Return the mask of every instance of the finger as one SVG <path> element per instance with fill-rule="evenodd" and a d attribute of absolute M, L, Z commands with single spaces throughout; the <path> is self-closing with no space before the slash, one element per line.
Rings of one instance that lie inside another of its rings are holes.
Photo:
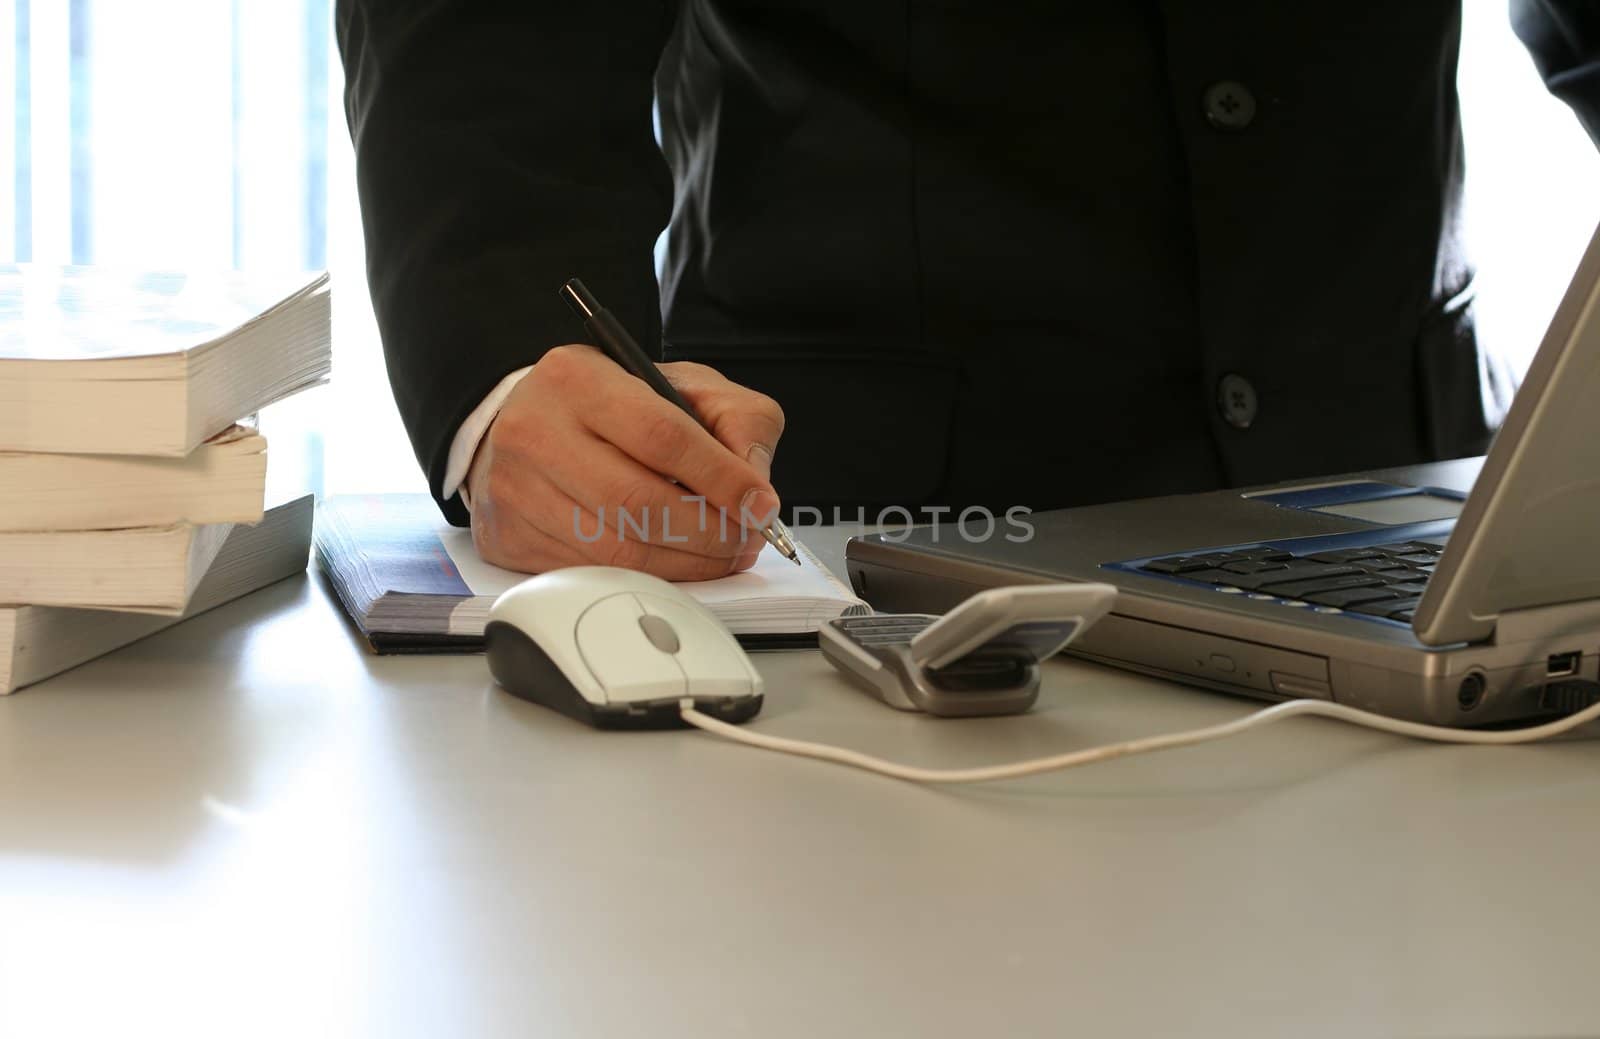
<path fill-rule="evenodd" d="M 661 365 L 663 373 L 694 407 L 715 437 L 739 457 L 746 459 L 765 478 L 769 478 L 772 458 L 784 430 L 785 417 L 781 407 L 773 398 L 729 380 L 713 368 L 688 362 L 675 362 Z"/>
<path fill-rule="evenodd" d="M 727 575 L 733 568 L 736 556 L 715 557 L 682 550 L 681 546 L 661 544 L 641 539 L 631 530 L 603 522 L 598 514 L 587 509 L 551 483 L 540 489 L 536 505 L 524 513 L 527 524 L 554 538 L 567 541 L 566 549 L 578 556 L 581 563 L 619 567 L 646 572 L 670 581 L 695 581 L 715 579 Z"/>
<path fill-rule="evenodd" d="M 482 558 L 495 565 L 533 574 L 572 565 L 621 566 L 654 574 L 668 580 L 707 580 L 727 575 L 735 561 L 730 558 L 712 558 L 638 540 L 601 523 L 598 515 L 586 511 L 538 473 L 531 473 L 521 480 L 513 498 L 497 493 L 495 508 L 481 517 L 474 513 L 473 537 Z"/>
<path fill-rule="evenodd" d="M 498 498 L 525 504 L 543 499 L 547 482 L 599 518 L 614 535 L 626 531 L 631 538 L 671 545 L 678 550 L 732 561 L 754 534 L 739 523 L 737 515 L 708 507 L 708 503 L 647 468 L 592 432 L 577 418 L 572 401 L 559 396 L 559 406 L 549 406 L 549 401 L 512 401 L 495 420 L 470 474 L 475 478 L 474 496 L 482 497 L 477 484 L 492 485 Z M 561 363 L 557 392 L 579 391 L 586 380 L 572 376 L 569 370 L 591 352 L 586 347 Z M 569 526 L 546 526 L 546 532 L 569 543 L 578 539 Z M 621 375 L 621 382 L 636 383 L 631 376 Z"/>
<path fill-rule="evenodd" d="M 548 393 L 563 404 L 562 414 L 576 414 L 589 430 L 647 468 L 687 487 L 690 492 L 703 496 L 717 513 L 729 515 L 734 523 L 763 526 L 777 515 L 779 500 L 761 467 L 770 464 L 770 452 L 755 451 L 756 464 L 735 456 L 692 417 L 655 394 L 643 382 L 622 370 L 590 346 L 572 345 L 550 350 L 535 367 L 534 377 L 523 380 L 517 390 Z M 676 365 L 705 385 L 734 386 L 704 365 Z M 546 449 L 536 453 L 536 466 L 567 452 Z M 551 412 L 524 417 L 536 430 Z M 566 442 L 540 435 L 539 440 L 546 445 Z M 568 430 L 545 428 L 541 432 L 567 434 Z"/>
<path fill-rule="evenodd" d="M 767 477 L 745 459 L 737 456 L 685 412 L 654 394 L 638 380 L 631 380 L 637 388 L 627 387 L 588 402 L 578 415 L 587 428 L 645 467 L 684 486 L 692 493 L 703 496 L 713 508 L 727 512 L 735 522 L 763 524 L 778 512 L 779 500 Z"/>
<path fill-rule="evenodd" d="M 750 542 L 735 560 L 731 572 L 738 573 L 752 569 L 761 553 L 769 547 L 764 538 L 757 534 L 751 537 Z"/>
<path fill-rule="evenodd" d="M 750 540 L 757 536 L 739 523 L 737 516 L 714 506 L 688 489 L 672 483 L 586 429 L 575 429 L 572 435 L 573 449 L 547 461 L 544 472 L 550 481 L 589 515 L 603 520 L 608 530 L 695 554 L 730 561 L 745 551 Z"/>
<path fill-rule="evenodd" d="M 515 571 L 536 574 L 566 566 L 586 564 L 588 559 L 568 542 L 548 534 L 529 521 L 524 509 L 495 495 L 485 494 L 476 497 L 471 526 L 475 548 L 485 562 Z"/>

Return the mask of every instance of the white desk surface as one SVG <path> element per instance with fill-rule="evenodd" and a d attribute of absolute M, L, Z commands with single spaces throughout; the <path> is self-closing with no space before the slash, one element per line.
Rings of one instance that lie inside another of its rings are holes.
<path fill-rule="evenodd" d="M 0 702 L 0 1035 L 536 1036 L 936 1036 L 1023 1035 L 1568 1036 L 1600 1032 L 1600 742 L 1517 748 L 1442 748 L 1308 719 L 1215 745 L 979 788 L 931 789 L 722 743 L 700 732 L 604 734 L 495 690 L 480 657 L 374 657 L 363 652 L 316 578 L 290 580 Z M 944 766 L 1016 759 L 1236 717 L 1253 705 L 1071 661 L 1051 663 L 1039 708 L 1025 717 L 958 722 L 897 714 L 846 686 L 815 651 L 759 656 L 770 690 L 757 728 Z M 836 564 L 844 531 L 811 530 L 805 540 Z"/>

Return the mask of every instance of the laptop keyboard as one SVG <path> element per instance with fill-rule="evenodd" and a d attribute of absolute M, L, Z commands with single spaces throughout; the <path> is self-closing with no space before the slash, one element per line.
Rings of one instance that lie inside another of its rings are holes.
<path fill-rule="evenodd" d="M 1426 541 L 1414 540 L 1399 543 L 1316 552 L 1300 555 L 1267 546 L 1157 558 L 1140 565 L 1138 570 L 1212 586 L 1223 593 L 1240 594 L 1324 613 L 1346 612 L 1409 624 L 1444 546 Z"/>

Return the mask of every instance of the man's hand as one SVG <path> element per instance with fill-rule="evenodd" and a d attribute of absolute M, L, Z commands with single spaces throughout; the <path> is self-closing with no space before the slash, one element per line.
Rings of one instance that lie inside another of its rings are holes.
<path fill-rule="evenodd" d="M 661 371 L 704 419 L 711 432 L 591 346 L 569 344 L 549 351 L 515 387 L 482 440 L 467 476 L 474 541 L 484 561 L 532 574 L 568 565 L 614 565 L 645 571 L 670 580 L 704 580 L 749 568 L 765 544 L 759 527 L 776 516 L 780 502 L 769 480 L 772 455 L 785 424 L 781 408 L 771 398 L 730 382 L 711 368 L 684 362 L 660 365 Z"/>

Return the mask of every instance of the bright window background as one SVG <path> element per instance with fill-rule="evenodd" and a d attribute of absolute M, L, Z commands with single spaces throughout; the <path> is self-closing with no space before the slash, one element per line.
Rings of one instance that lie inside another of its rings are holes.
<path fill-rule="evenodd" d="M 330 268 L 335 283 L 335 384 L 291 403 L 286 420 L 320 430 L 325 468 L 319 481 L 330 492 L 423 487 L 391 401 L 366 290 L 350 147 L 342 114 L 342 75 L 331 39 L 331 0 L 0 0 L 0 260 L 165 267 Z M 1600 214 L 1600 158 L 1567 108 L 1548 96 L 1508 24 L 1504 0 L 1466 0 L 1461 88 L 1467 137 L 1470 227 L 1480 270 L 1480 317 L 1483 334 L 1526 363 Z"/>
<path fill-rule="evenodd" d="M 333 0 L 0 0 L 0 262 L 82 263 L 159 268 L 330 269 L 334 286 L 334 378 L 331 386 L 294 398 L 268 416 L 276 459 L 290 446 L 295 470 L 319 490 L 425 489 L 389 393 L 366 287 L 350 145 L 342 111 L 342 75 L 331 33 Z"/>
<path fill-rule="evenodd" d="M 1478 317 L 1481 337 L 1517 360 L 1519 372 L 1526 367 L 1583 251 L 1600 220 L 1600 155 L 1568 107 L 1548 94 L 1525 49 L 1509 27 L 1506 0 L 1465 0 L 1462 55 L 1458 78 L 1466 140 L 1468 230 L 1479 273 Z"/>

